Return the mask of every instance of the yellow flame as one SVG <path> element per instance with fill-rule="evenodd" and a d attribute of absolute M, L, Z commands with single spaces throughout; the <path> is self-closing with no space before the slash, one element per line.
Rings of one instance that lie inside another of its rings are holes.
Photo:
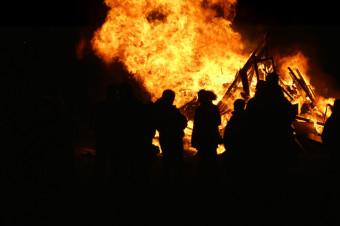
<path fill-rule="evenodd" d="M 244 65 L 250 54 L 245 52 L 245 46 L 242 42 L 241 35 L 233 30 L 231 26 L 235 13 L 236 0 L 174 0 L 170 1 L 164 0 L 104 0 L 109 9 L 105 23 L 95 32 L 91 43 L 95 54 L 108 64 L 117 61 L 122 62 L 134 77 L 150 94 L 153 102 L 160 97 L 164 89 L 171 89 L 176 92 L 175 104 L 179 107 L 192 100 L 200 89 L 214 90 L 220 101 L 228 86 L 233 81 L 238 70 Z M 295 86 L 287 68 L 291 67 L 295 72 L 298 68 L 307 83 L 313 91 L 308 74 L 308 59 L 301 51 L 292 55 L 278 58 L 275 64 L 279 66 L 278 71 L 283 83 L 296 90 Z M 317 111 L 323 111 L 326 105 L 334 100 L 316 96 L 315 101 Z M 185 130 L 185 149 L 193 149 L 190 144 L 193 122 L 189 121 L 188 126 Z M 302 91 L 294 97 L 293 103 L 297 103 L 301 106 L 309 100 Z M 250 95 L 254 96 L 256 81 L 255 75 L 250 84 Z M 316 111 L 306 116 L 317 122 L 320 117 Z M 226 125 L 230 114 L 224 114 L 222 119 L 221 131 Z M 266 71 L 274 69 L 260 64 L 259 70 Z M 232 107 L 232 101 L 236 98 L 241 98 L 238 93 L 226 103 Z M 159 146 L 158 132 L 152 143 Z M 224 149 L 223 144 L 218 149 L 218 153 L 222 153 Z"/>
<path fill-rule="evenodd" d="M 164 89 L 173 89 L 176 93 L 175 105 L 181 106 L 191 100 L 201 88 L 214 90 L 217 95 L 221 96 L 225 90 L 222 84 L 232 82 L 238 69 L 242 67 L 249 54 L 244 54 L 244 46 L 241 40 L 241 36 L 230 27 L 234 14 L 235 0 L 224 1 L 220 0 L 208 1 L 186 0 L 174 0 L 170 1 L 160 0 L 149 1 L 145 0 L 106 0 L 105 2 L 110 9 L 105 22 L 96 32 L 92 40 L 92 45 L 96 55 L 108 63 L 118 60 L 124 62 L 129 72 L 133 74 L 136 80 L 142 84 L 152 96 L 153 101 L 160 97 Z"/>
<path fill-rule="evenodd" d="M 326 119 L 331 115 L 331 111 L 326 111 L 327 105 L 333 105 L 335 98 L 325 98 L 321 96 L 314 92 L 315 88 L 311 85 L 310 81 L 310 77 L 308 76 L 309 68 L 309 60 L 300 50 L 294 54 L 280 58 L 279 57 L 278 63 L 279 66 L 278 71 L 279 71 L 284 84 L 285 84 L 296 90 L 297 88 L 293 82 L 292 76 L 289 73 L 288 66 L 292 69 L 295 75 L 300 79 L 301 75 L 306 84 L 315 96 L 313 103 L 313 107 L 307 112 L 301 115 L 313 123 L 316 130 L 320 135 L 322 133 L 323 127 L 320 123 L 324 123 Z M 299 91 L 292 102 L 294 103 L 298 103 L 301 109 L 303 104 L 309 104 L 313 102 L 303 90 L 299 90 Z M 299 74 L 297 71 L 300 71 L 300 75 Z"/>

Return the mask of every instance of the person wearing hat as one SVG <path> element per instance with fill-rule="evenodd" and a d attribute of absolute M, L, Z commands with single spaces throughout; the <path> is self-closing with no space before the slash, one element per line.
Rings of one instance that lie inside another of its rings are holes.
<path fill-rule="evenodd" d="M 192 137 L 191 142 L 192 146 L 197 149 L 198 163 L 198 175 L 201 182 L 217 182 L 217 168 L 218 164 L 217 157 L 217 148 L 219 144 L 222 144 L 222 138 L 219 132 L 219 128 L 218 128 L 221 123 L 221 118 L 219 108 L 211 102 L 216 99 L 216 95 L 211 91 L 203 90 L 198 91 L 198 100 L 200 104 L 195 111 Z"/>

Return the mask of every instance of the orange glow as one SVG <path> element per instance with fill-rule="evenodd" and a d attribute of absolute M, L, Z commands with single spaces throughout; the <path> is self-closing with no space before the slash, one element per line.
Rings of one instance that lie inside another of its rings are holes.
<path fill-rule="evenodd" d="M 314 123 L 315 128 L 318 133 L 321 134 L 324 126 L 316 123 L 324 123 L 326 119 L 331 115 L 331 111 L 326 111 L 327 105 L 333 105 L 336 98 L 325 98 L 315 93 L 315 88 L 311 85 L 310 80 L 308 76 L 309 69 L 309 65 L 308 58 L 304 56 L 302 52 L 298 52 L 290 56 L 283 57 L 278 60 L 280 67 L 278 70 L 283 81 L 283 83 L 298 91 L 294 96 L 293 94 L 294 100 L 290 101 L 294 104 L 299 104 L 300 111 L 304 104 L 311 104 L 312 102 L 312 107 L 306 112 L 301 112 L 300 115 Z M 288 67 L 290 67 L 296 76 L 300 79 L 301 75 L 306 83 L 306 85 L 314 96 L 315 99 L 312 101 L 310 97 L 300 88 L 293 83 L 293 78 L 289 73 Z"/>
<path fill-rule="evenodd" d="M 200 89 L 214 90 L 218 98 L 216 103 L 222 98 L 230 84 L 234 81 L 235 76 L 245 63 L 251 54 L 245 51 L 245 46 L 241 40 L 241 35 L 234 31 L 231 27 L 235 12 L 236 0 L 174 0 L 170 1 L 162 0 L 105 0 L 105 3 L 109 8 L 105 23 L 95 32 L 91 43 L 95 54 L 105 62 L 109 64 L 117 61 L 122 62 L 133 76 L 150 94 L 153 102 L 160 97 L 164 89 L 171 89 L 176 92 L 175 105 L 179 108 L 194 99 Z M 313 87 L 308 76 L 308 58 L 299 52 L 291 56 L 281 57 L 276 60 L 277 71 L 285 85 L 298 92 L 292 98 L 292 104 L 298 103 L 300 107 L 307 102 L 312 100 L 294 84 L 287 68 L 291 67 L 294 72 L 298 70 L 314 93 Z M 333 103 L 335 99 L 326 99 L 316 95 L 314 102 L 315 106 L 312 111 L 305 113 L 304 117 L 318 122 L 323 121 L 322 114 L 327 104 Z M 188 126 L 185 130 L 185 150 L 193 149 L 190 144 L 193 122 L 189 119 Z M 228 99 L 226 104 L 232 108 L 235 98 L 241 98 L 242 84 L 239 83 L 232 97 Z M 256 83 L 256 76 L 253 76 L 250 82 L 250 98 L 254 95 Z M 226 126 L 231 110 L 222 115 L 221 131 Z M 259 64 L 259 72 L 273 71 L 273 67 Z M 153 141 L 154 145 L 159 145 L 157 135 Z M 218 148 L 218 153 L 222 153 L 224 149 L 223 145 Z"/>
<path fill-rule="evenodd" d="M 82 60 L 84 57 L 84 49 L 86 44 L 86 40 L 85 38 L 81 38 L 77 44 L 76 47 L 76 51 L 75 51 L 77 59 Z"/>
<path fill-rule="evenodd" d="M 232 82 L 237 71 L 243 66 L 249 54 L 244 53 L 244 46 L 241 40 L 241 36 L 230 28 L 234 14 L 233 8 L 236 3 L 235 0 L 224 1 L 220 0 L 203 1 L 191 0 L 186 1 L 180 0 L 167 1 L 163 0 L 146 1 L 142 0 L 106 0 L 105 2 L 110 8 L 105 23 L 96 31 L 92 41 L 93 48 L 97 56 L 109 63 L 116 60 L 121 61 L 125 64 L 129 72 L 133 74 L 135 79 L 143 85 L 152 96 L 153 101 L 160 97 L 164 89 L 173 89 L 176 93 L 175 104 L 179 107 L 192 100 L 199 90 L 203 88 L 214 90 L 218 96 L 222 96 L 225 90 L 222 84 Z"/>

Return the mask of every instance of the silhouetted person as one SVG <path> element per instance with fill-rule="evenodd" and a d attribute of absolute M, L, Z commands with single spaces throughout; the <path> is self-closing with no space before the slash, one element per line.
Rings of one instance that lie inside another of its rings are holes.
<path fill-rule="evenodd" d="M 57 96 L 52 96 L 44 99 L 44 101 L 41 118 L 38 129 L 39 130 L 40 150 L 41 172 L 43 182 L 50 184 L 63 184 L 72 182 L 74 178 L 74 152 L 72 144 L 73 140 L 77 134 L 77 127 L 75 122 L 72 118 L 70 113 L 65 109 L 62 98 Z"/>
<path fill-rule="evenodd" d="M 90 120 L 90 126 L 94 132 L 95 136 L 97 137 L 96 146 L 95 169 L 95 176 L 96 180 L 102 181 L 104 179 L 106 172 L 106 167 L 107 161 L 109 157 L 115 158 L 116 161 L 119 162 L 119 156 L 112 156 L 112 154 L 117 148 L 117 144 L 119 132 L 118 123 L 119 119 L 118 110 L 118 86 L 114 84 L 111 85 L 106 88 L 107 95 L 105 101 L 99 102 L 94 108 Z"/>
<path fill-rule="evenodd" d="M 336 99 L 331 109 L 332 109 L 332 113 L 325 123 L 324 128 L 322 134 L 322 141 L 324 145 L 329 153 L 329 166 L 330 172 L 331 174 L 339 176 L 340 174 L 340 140 L 340 99 Z"/>
<path fill-rule="evenodd" d="M 251 145 L 253 162 L 251 171 L 249 170 L 251 181 L 257 189 L 255 192 L 259 192 L 269 200 L 275 200 L 270 195 L 278 194 L 284 191 L 284 185 L 286 187 L 289 170 L 297 161 L 297 156 L 298 150 L 295 141 L 293 131 L 291 124 L 295 118 L 296 112 L 293 106 L 285 97 L 278 83 L 278 75 L 275 73 L 268 74 L 265 82 L 261 82 L 258 87 L 254 97 L 248 103 L 246 110 L 249 121 L 249 131 L 252 135 L 248 137 L 248 141 Z"/>
<path fill-rule="evenodd" d="M 222 159 L 222 165 L 228 169 L 228 174 L 237 179 L 244 179 L 247 175 L 248 170 L 250 170 L 251 162 L 253 159 L 251 156 L 250 146 L 248 144 L 249 130 L 247 112 L 246 114 L 245 108 L 246 102 L 242 99 L 237 99 L 234 103 L 234 110 L 231 117 L 224 130 L 223 143 L 225 147 L 226 151 L 221 155 L 226 159 Z"/>
<path fill-rule="evenodd" d="M 249 111 L 250 111 L 255 113 L 257 106 L 263 99 L 265 95 L 265 92 L 266 82 L 262 80 L 259 80 L 256 85 L 256 89 L 255 93 L 253 97 L 249 99 L 246 105 L 246 110 Z"/>
<path fill-rule="evenodd" d="M 135 109 L 129 109 L 133 114 L 130 119 L 126 118 L 128 120 L 130 120 L 131 126 L 127 132 L 127 137 L 134 142 L 128 142 L 127 151 L 130 153 L 126 156 L 130 159 L 129 166 L 129 179 L 132 184 L 131 185 L 135 187 L 138 186 L 144 186 L 148 184 L 149 180 L 149 174 L 150 168 L 156 160 L 159 149 L 158 147 L 153 145 L 152 142 L 156 132 L 156 122 L 154 116 L 154 102 L 148 102 L 142 105 L 138 100 L 134 103 L 130 103 L 130 107 L 135 107 Z"/>
<path fill-rule="evenodd" d="M 118 123 L 117 121 L 118 129 L 118 133 L 116 146 L 116 150 L 112 153 L 113 158 L 110 166 L 115 168 L 112 170 L 120 172 L 121 179 L 121 183 L 127 185 L 131 183 L 135 183 L 137 175 L 136 174 L 140 172 L 140 161 L 141 151 L 140 139 L 142 133 L 148 133 L 143 129 L 146 129 L 145 125 L 142 124 L 147 122 L 141 120 L 148 120 L 146 119 L 142 119 L 142 115 L 145 114 L 141 101 L 134 96 L 133 91 L 131 84 L 125 82 L 120 84 L 118 88 Z M 119 162 L 116 162 L 116 157 L 114 156 L 119 156 Z M 148 131 L 149 134 L 153 132 Z"/>
<path fill-rule="evenodd" d="M 176 108 L 173 104 L 175 97 L 175 93 L 171 90 L 165 90 L 162 95 L 155 103 L 156 123 L 156 127 L 159 132 L 159 139 L 163 157 L 163 170 L 161 180 L 163 184 L 171 185 L 172 184 L 181 184 L 183 181 L 183 144 L 184 130 L 187 125 L 187 120 L 184 115 L 181 114 L 178 108 Z"/>
<path fill-rule="evenodd" d="M 195 111 L 192 137 L 191 142 L 192 146 L 197 149 L 198 161 L 198 174 L 201 181 L 209 181 L 216 182 L 217 178 L 217 168 L 218 164 L 217 159 L 217 154 L 216 150 L 218 145 L 222 143 L 222 139 L 219 133 L 218 127 L 221 123 L 221 119 L 220 112 L 217 106 L 211 102 L 216 99 L 216 95 L 212 91 L 200 90 L 198 93 L 198 100 L 200 104 Z"/>
<path fill-rule="evenodd" d="M 327 186 L 327 208 L 329 219 L 334 225 L 338 225 L 339 220 L 338 215 L 338 205 L 340 202 L 340 151 L 339 145 L 340 139 L 340 99 L 336 99 L 332 107 L 331 106 L 332 113 L 325 123 L 324 128 L 322 134 L 322 141 L 325 148 L 329 155 L 328 177 L 329 183 Z"/>
<path fill-rule="evenodd" d="M 150 101 L 142 105 L 141 109 L 138 113 L 138 122 L 134 127 L 138 131 L 135 138 L 137 145 L 138 143 L 138 148 L 135 153 L 133 157 L 133 174 L 135 183 L 142 185 L 147 185 L 149 181 L 149 175 L 150 167 L 156 162 L 157 155 L 160 151 L 158 147 L 152 144 L 152 141 L 155 135 L 156 131 L 156 123 L 154 115 L 154 103 Z"/>
<path fill-rule="evenodd" d="M 271 139 L 272 139 L 274 148 L 276 146 L 277 148 L 273 150 L 274 164 L 278 164 L 276 166 L 280 173 L 286 173 L 288 169 L 289 169 L 297 165 L 297 161 L 298 147 L 295 141 L 295 139 L 292 126 L 291 125 L 295 119 L 297 112 L 292 104 L 287 100 L 282 91 L 281 87 L 278 83 L 279 79 L 278 74 L 274 73 L 269 73 L 266 79 L 267 85 L 267 89 L 268 104 L 270 108 L 268 110 L 268 123 L 270 130 L 274 135 Z"/>
<path fill-rule="evenodd" d="M 33 177 L 37 174 L 35 171 L 37 164 L 34 163 L 35 157 L 40 154 L 35 154 L 38 150 L 36 146 L 37 135 L 36 130 L 36 122 L 40 120 L 40 109 L 37 103 L 41 99 L 37 98 L 32 98 L 32 96 L 28 90 L 21 90 L 20 87 L 11 86 L 7 83 L 3 83 L 2 91 L 6 90 L 1 97 L 1 116 L 0 125 L 2 129 L 2 135 L 1 133 L 3 151 L 1 168 L 2 176 L 4 180 L 14 184 L 19 183 L 30 183 L 34 181 Z M 37 144 L 40 145 L 40 138 Z"/>

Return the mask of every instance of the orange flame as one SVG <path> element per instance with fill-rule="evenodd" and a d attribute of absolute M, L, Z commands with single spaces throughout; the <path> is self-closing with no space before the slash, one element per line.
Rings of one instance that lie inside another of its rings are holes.
<path fill-rule="evenodd" d="M 110 9 L 105 22 L 96 32 L 92 40 L 92 45 L 96 55 L 108 63 L 118 60 L 123 62 L 127 68 L 152 96 L 153 101 L 160 97 L 164 89 L 173 89 L 176 93 L 175 105 L 181 106 L 191 100 L 201 88 L 214 90 L 219 97 L 223 94 L 224 88 L 221 84 L 232 82 L 236 73 L 248 58 L 244 53 L 244 46 L 241 41 L 241 36 L 233 30 L 230 26 L 234 17 L 234 8 L 236 0 L 223 1 L 219 0 L 202 1 L 190 0 L 186 1 L 180 0 L 167 1 L 163 0 L 148 1 L 144 0 L 106 0 L 105 2 Z"/>
<path fill-rule="evenodd" d="M 305 112 L 300 113 L 304 118 L 308 119 L 313 122 L 316 130 L 321 135 L 323 128 L 322 124 L 330 115 L 332 111 L 326 111 L 327 106 L 334 104 L 335 98 L 325 98 L 319 95 L 315 94 L 315 88 L 311 85 L 310 81 L 310 77 L 308 76 L 309 68 L 309 59 L 301 52 L 299 51 L 294 54 L 289 56 L 283 57 L 278 60 L 279 67 L 278 70 L 283 81 L 283 83 L 293 88 L 297 88 L 294 85 L 294 81 L 292 77 L 289 73 L 288 67 L 297 72 L 295 75 L 300 79 L 300 76 L 304 80 L 311 93 L 315 95 L 313 102 L 311 99 L 304 91 L 300 90 L 295 97 L 292 103 L 298 103 L 301 111 L 302 106 L 305 104 L 312 104 L 312 108 Z"/>
<path fill-rule="evenodd" d="M 175 105 L 182 106 L 192 100 L 200 89 L 214 90 L 220 101 L 226 90 L 225 84 L 230 84 L 235 78 L 236 73 L 244 65 L 250 54 L 245 52 L 245 47 L 241 40 L 241 35 L 233 30 L 231 26 L 235 13 L 236 0 L 174 0 L 170 1 L 162 0 L 104 0 L 109 9 L 105 23 L 95 33 L 91 41 L 93 50 L 98 57 L 108 64 L 117 61 L 122 62 L 134 77 L 150 94 L 153 102 L 160 97 L 164 89 L 172 89 L 176 94 Z M 308 74 L 308 59 L 300 51 L 293 55 L 280 58 L 275 64 L 279 65 L 278 72 L 284 84 L 294 89 L 294 83 L 286 67 L 291 67 L 294 71 L 298 70 L 313 92 L 315 88 L 310 85 Z M 322 111 L 326 105 L 334 100 L 316 96 L 314 101 L 318 112 Z M 305 93 L 301 92 L 294 96 L 293 103 L 299 103 L 301 107 L 308 100 Z M 190 140 L 192 124 L 190 120 L 185 131 L 185 140 Z M 309 112 L 307 116 L 316 122 L 321 120 L 318 113 Z M 254 77 L 250 85 L 251 97 L 254 93 L 256 77 Z M 222 117 L 223 129 L 227 122 L 228 115 Z M 259 70 L 274 70 L 260 65 Z M 217 153 L 221 153 L 225 150 L 221 145 Z M 186 149 L 190 149 L 190 145 L 186 145 Z M 154 139 L 154 144 L 157 144 L 157 139 Z"/>

